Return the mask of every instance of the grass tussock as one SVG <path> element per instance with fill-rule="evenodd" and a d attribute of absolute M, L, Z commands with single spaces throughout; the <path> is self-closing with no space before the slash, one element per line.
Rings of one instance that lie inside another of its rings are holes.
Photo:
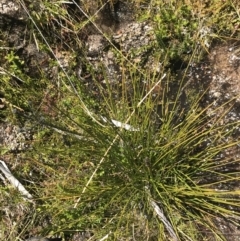
<path fill-rule="evenodd" d="M 239 226 L 240 207 L 239 198 L 239 157 L 237 153 L 239 144 L 238 129 L 240 120 L 228 121 L 228 114 L 236 108 L 237 95 L 219 106 L 208 98 L 208 88 L 194 89 L 194 83 L 189 83 L 186 73 L 192 65 L 203 58 L 214 40 L 238 37 L 239 11 L 239 1 L 196 1 L 192 4 L 188 1 L 127 1 L 134 17 L 134 21 L 148 21 L 153 25 L 155 43 L 145 52 L 152 57 L 151 61 L 160 63 L 160 69 L 145 67 L 143 62 L 133 61 L 134 53 L 128 54 L 122 51 L 111 38 L 111 34 L 115 27 L 109 24 L 103 18 L 104 13 L 118 24 L 114 14 L 115 1 L 98 1 L 92 6 L 93 1 L 87 1 L 67 3 L 46 0 L 30 4 L 24 1 L 18 1 L 27 15 L 27 41 L 37 47 L 35 54 L 40 61 L 23 52 L 2 50 L 5 60 L 1 74 L 0 97 L 4 97 L 4 107 L 1 111 L 2 120 L 21 125 L 28 125 L 32 128 L 33 136 L 28 149 L 20 153 L 13 153 L 4 149 L 4 157 L 24 184 L 34 197 L 34 201 L 30 204 L 10 188 L 1 188 L 1 199 L 5 208 L 1 212 L 3 219 L 0 236 L 7 240 L 39 234 L 47 236 L 60 235 L 70 241 L 76 233 L 85 232 L 88 239 L 93 240 L 226 240 L 227 236 L 221 227 L 228 224 L 231 228 Z M 121 78 L 114 82 L 104 65 L 100 65 L 96 68 L 87 55 L 87 48 L 83 43 L 93 31 L 104 36 L 117 61 Z M 15 209 L 9 216 L 9 211 L 14 204 Z M 13 158 L 19 158 L 15 168 Z M 16 223 L 11 220 L 16 218 L 20 219 Z M 175 74 L 182 70 L 181 76 Z M 79 76 L 79 64 L 82 70 Z"/>

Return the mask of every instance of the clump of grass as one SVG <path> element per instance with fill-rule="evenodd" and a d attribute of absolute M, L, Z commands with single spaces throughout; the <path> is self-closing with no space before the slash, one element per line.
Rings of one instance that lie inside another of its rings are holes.
<path fill-rule="evenodd" d="M 132 132 L 114 127 L 109 119 L 109 124 L 103 123 L 104 127 L 93 121 L 80 109 L 72 108 L 60 109 L 65 118 L 59 118 L 59 121 L 43 122 L 45 126 L 59 130 L 67 136 L 63 138 L 57 134 L 44 136 L 35 145 L 42 158 L 44 164 L 55 168 L 46 170 L 46 175 L 50 172 L 52 177 L 47 178 L 46 188 L 37 190 L 45 205 L 39 206 L 40 213 L 51 216 L 56 227 L 50 227 L 56 232 L 70 230 L 92 230 L 95 240 L 107 234 L 115 240 L 137 238 L 141 240 L 152 239 L 165 239 L 170 235 L 165 230 L 173 230 L 172 237 L 177 240 L 201 240 L 204 235 L 199 231 L 199 227 L 204 227 L 206 233 L 211 232 L 217 240 L 225 240 L 215 220 L 226 219 L 236 225 L 239 213 L 238 191 L 229 188 L 228 183 L 238 183 L 239 179 L 236 171 L 228 172 L 225 166 L 232 166 L 240 160 L 219 158 L 220 154 L 225 150 L 236 146 L 240 142 L 232 140 L 225 142 L 238 123 L 232 123 L 227 126 L 221 126 L 221 120 L 227 113 L 223 113 L 218 120 L 207 117 L 205 113 L 210 106 L 204 108 L 200 105 L 202 96 L 198 96 L 193 103 L 191 95 L 191 105 L 184 110 L 180 103 L 181 91 L 172 99 L 168 96 L 168 80 L 163 85 L 163 92 L 166 96 L 162 98 L 162 102 L 159 107 L 151 95 L 143 95 L 140 102 L 135 101 L 136 105 L 128 109 L 126 101 L 121 103 L 125 107 L 130 124 L 140 130 Z M 126 121 L 119 112 L 105 106 L 105 113 L 112 119 Z M 159 207 L 168 223 L 164 223 L 157 213 L 154 204 Z M 140 88 L 134 80 L 135 90 Z M 156 124 L 157 117 L 161 123 Z M 35 154 L 35 160 L 40 158 Z"/>
<path fill-rule="evenodd" d="M 122 76 L 122 83 L 117 86 L 107 85 L 106 90 L 96 81 L 98 73 L 90 72 L 96 83 L 98 99 L 88 93 L 89 89 L 84 88 L 81 81 L 63 69 L 59 74 L 60 81 L 51 82 L 43 75 L 43 80 L 35 85 L 33 80 L 29 79 L 26 86 L 22 84 L 19 89 L 25 91 L 21 94 L 18 90 L 18 97 L 23 97 L 20 102 L 8 95 L 14 105 L 25 109 L 23 116 L 33 123 L 34 128 L 38 128 L 31 151 L 24 154 L 25 167 L 33 169 L 34 177 L 24 175 L 35 182 L 28 187 L 35 192 L 36 202 L 35 216 L 42 217 L 35 220 L 50 220 L 50 224 L 42 229 L 42 234 L 53 234 L 62 232 L 70 235 L 78 231 L 89 231 L 95 241 L 107 235 L 110 240 L 203 240 L 208 235 L 217 240 L 225 240 L 225 235 L 221 232 L 220 225 L 226 220 L 238 227 L 239 213 L 239 192 L 234 188 L 240 180 L 234 165 L 239 162 L 238 158 L 225 159 L 224 150 L 234 149 L 240 142 L 231 137 L 239 123 L 229 123 L 223 126 L 222 121 L 231 109 L 231 102 L 221 105 L 226 110 L 218 117 L 211 117 L 206 114 L 213 104 L 202 105 L 202 99 L 207 93 L 207 89 L 203 94 L 188 95 L 184 88 L 185 80 L 177 80 L 166 70 L 169 65 L 169 54 L 177 49 L 171 45 L 172 41 L 180 41 L 182 37 L 178 30 L 187 27 L 195 30 L 189 17 L 193 10 L 179 3 L 175 16 L 169 16 L 175 8 L 175 1 L 165 9 L 165 15 L 157 16 L 155 20 L 157 27 L 157 35 L 167 41 L 165 61 L 162 65 L 162 71 L 153 74 L 150 70 L 142 70 L 141 66 L 126 64 L 127 58 L 120 53 L 123 67 L 128 67 L 129 75 Z M 133 131 L 114 126 L 113 119 L 132 126 Z M 33 106 L 26 101 L 34 92 L 36 98 Z M 188 38 L 184 39 L 186 46 L 197 44 Z M 148 90 L 143 90 L 142 79 L 151 86 Z M 158 48 L 160 55 L 156 59 L 162 59 L 162 51 Z M 177 31 L 170 32 L 172 23 Z M 170 54 L 170 58 L 176 58 L 176 54 Z M 5 86 L 12 87 L 4 79 Z M 46 42 L 36 39 L 47 47 Z M 65 12 L 60 17 L 69 17 Z M 179 51 L 177 57 L 181 56 L 183 52 Z M 122 93 L 117 97 L 112 93 Z M 158 86 L 159 92 L 153 94 Z M 164 34 L 171 38 L 166 40 Z M 178 87 L 172 91 L 173 85 Z M 179 17 L 184 17 L 178 22 Z"/>

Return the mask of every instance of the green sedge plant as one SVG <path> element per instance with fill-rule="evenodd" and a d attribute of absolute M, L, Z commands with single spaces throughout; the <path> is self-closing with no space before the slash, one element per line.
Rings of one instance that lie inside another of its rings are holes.
<path fill-rule="evenodd" d="M 26 220 L 32 219 L 35 224 L 49 220 L 48 225 L 42 226 L 41 234 L 50 236 L 61 233 L 66 239 L 78 232 L 88 232 L 93 240 L 225 240 L 226 236 L 220 227 L 227 222 L 234 227 L 238 227 L 239 213 L 239 192 L 237 188 L 239 181 L 237 166 L 239 158 L 225 155 L 226 151 L 234 151 L 239 144 L 238 138 L 233 138 L 239 127 L 239 122 L 222 124 L 222 120 L 227 117 L 228 112 L 234 109 L 234 99 L 215 108 L 213 103 L 203 103 L 208 93 L 207 88 L 199 93 L 186 84 L 186 78 L 177 79 L 169 67 L 169 59 L 179 58 L 188 48 L 196 45 L 197 38 L 193 41 L 180 33 L 183 29 L 190 29 L 189 32 L 199 30 L 196 26 L 200 21 L 191 21 L 189 16 L 193 11 L 185 5 L 178 6 L 175 13 L 175 0 L 167 8 L 162 10 L 165 14 L 156 16 L 152 21 L 156 24 L 156 33 L 159 45 L 155 58 L 162 63 L 161 71 L 153 73 L 151 69 L 144 70 L 140 64 L 133 64 L 121 51 L 116 52 L 121 59 L 122 68 L 127 67 L 126 74 L 122 73 L 121 82 L 114 86 L 111 81 L 104 73 L 104 67 L 95 73 L 86 58 L 81 59 L 88 68 L 92 83 L 88 83 L 91 89 L 70 71 L 60 68 L 58 81 L 50 81 L 43 73 L 41 82 L 32 81 L 30 77 L 27 82 L 15 88 L 13 84 L 4 82 L 5 86 L 13 93 L 18 90 L 18 100 L 6 93 L 14 106 L 18 106 L 24 111 L 16 114 L 30 121 L 36 131 L 33 139 L 32 148 L 23 154 L 24 160 L 23 165 L 27 171 L 32 168 L 34 175 L 24 172 L 24 177 L 33 181 L 26 186 L 34 193 L 34 213 L 28 213 Z M 45 39 L 38 27 L 38 41 L 54 55 L 51 44 Z M 171 44 L 175 41 L 183 41 L 184 45 L 176 55 L 176 46 Z M 99 84 L 99 72 L 104 76 L 106 85 Z M 35 225 L 26 222 L 25 234 Z M 39 23 L 37 19 L 31 19 L 34 27 Z M 194 59 L 198 52 L 192 51 L 190 58 Z M 61 12 L 62 20 L 70 16 Z M 50 3 L 45 1 L 43 6 L 50 7 Z M 165 51 L 162 51 L 162 43 L 163 39 Z M 211 116 L 207 114 L 210 109 L 213 113 Z M 26 101 L 30 95 L 32 102 Z M 49 12 L 56 13 L 56 8 Z M 160 4 L 157 0 L 153 6 Z"/>

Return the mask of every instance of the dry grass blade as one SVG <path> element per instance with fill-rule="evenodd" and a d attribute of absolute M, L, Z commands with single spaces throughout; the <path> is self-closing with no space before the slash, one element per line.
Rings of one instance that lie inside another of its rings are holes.
<path fill-rule="evenodd" d="M 179 240 L 171 224 L 167 219 L 163 212 L 156 203 L 152 200 L 150 200 L 150 203 L 153 209 L 156 213 L 158 217 L 164 225 L 166 229 L 169 233 L 169 234 L 172 238 L 174 241 L 178 241 Z"/>
<path fill-rule="evenodd" d="M 22 195 L 28 199 L 28 200 L 33 198 L 33 197 L 26 189 L 13 175 L 7 166 L 4 161 L 0 160 L 0 169 L 5 176 L 8 180 Z"/>

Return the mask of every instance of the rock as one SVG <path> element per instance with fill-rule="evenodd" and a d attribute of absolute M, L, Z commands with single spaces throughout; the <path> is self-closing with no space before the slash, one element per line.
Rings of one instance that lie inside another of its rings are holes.
<path fill-rule="evenodd" d="M 103 36 L 99 34 L 93 34 L 88 37 L 87 44 L 87 55 L 90 57 L 97 57 L 101 52 L 103 50 L 107 43 Z"/>
<path fill-rule="evenodd" d="M 118 50 L 125 55 L 129 62 L 141 65 L 143 60 L 145 66 L 149 66 L 153 67 L 156 72 L 160 72 L 160 63 L 155 63 L 153 58 L 151 59 L 147 58 L 150 56 L 149 52 L 153 49 L 156 43 L 156 39 L 152 27 L 149 23 L 145 22 L 137 23 L 139 22 L 129 22 L 121 26 L 113 35 L 108 38 L 112 40 L 111 42 L 106 39 L 105 36 L 98 34 L 93 34 L 88 36 L 86 47 L 88 59 L 91 63 L 95 71 L 103 67 L 105 68 L 105 73 L 109 81 L 113 83 L 121 79 L 121 67 L 119 64 L 119 54 L 116 54 L 116 49 L 120 49 Z"/>
<path fill-rule="evenodd" d="M 16 125 L 6 124 L 2 124 L 0 127 L 0 145 L 7 149 L 7 150 L 17 152 L 25 150 L 30 147 L 28 141 L 32 140 L 32 131 L 27 127 L 20 127 Z"/>
<path fill-rule="evenodd" d="M 11 21 L 11 19 L 14 19 L 16 21 L 20 21 L 25 20 L 23 21 L 27 20 L 27 14 L 23 10 L 21 6 L 17 1 L 9 0 L 1 0 L 0 3 L 0 25 L 2 24 L 1 21 L 5 21 L 5 23 L 9 21 Z"/>
<path fill-rule="evenodd" d="M 113 36 L 115 42 L 119 44 L 122 51 L 127 52 L 133 50 L 139 51 L 142 48 L 148 47 L 148 46 L 153 44 L 156 40 L 155 36 L 153 32 L 153 28 L 146 22 L 140 22 L 142 23 L 135 22 L 133 22 L 128 24 L 119 30 L 119 34 Z"/>
<path fill-rule="evenodd" d="M 20 7 L 19 8 L 19 3 L 18 5 L 15 1 L 3 0 L 0 3 L 0 14 L 4 14 L 6 15 L 13 16 L 18 12 Z"/>

